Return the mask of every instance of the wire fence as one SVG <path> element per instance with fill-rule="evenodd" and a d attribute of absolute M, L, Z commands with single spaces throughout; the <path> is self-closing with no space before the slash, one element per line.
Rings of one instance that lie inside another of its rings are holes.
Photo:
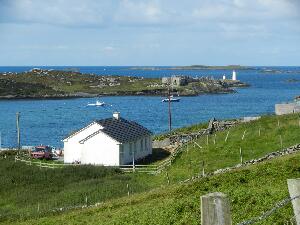
<path fill-rule="evenodd" d="M 118 168 L 122 170 L 123 172 L 128 173 L 136 172 L 152 174 L 158 174 L 162 172 L 166 167 L 170 166 L 175 159 L 178 154 L 183 151 L 183 147 L 182 149 L 180 145 L 172 152 L 171 156 L 166 159 L 158 164 L 148 165 L 135 165 L 137 164 L 130 165 L 108 166 L 109 167 Z M 21 155 L 19 154 L 15 156 L 15 162 L 19 161 L 24 163 L 27 165 L 37 166 L 41 168 L 47 168 L 54 169 L 63 168 L 67 166 L 80 166 L 80 164 L 71 164 L 57 163 L 53 163 L 43 162 L 42 160 L 38 161 L 33 160 L 27 155 L 23 154 Z"/>
<path fill-rule="evenodd" d="M 237 224 L 238 225 L 248 225 L 257 223 L 266 219 L 276 212 L 279 209 L 284 207 L 289 203 L 296 199 L 300 198 L 300 195 L 294 197 L 293 198 L 289 197 L 288 197 L 275 204 L 275 206 L 271 209 L 267 211 L 261 215 L 257 217 L 247 220 Z"/>

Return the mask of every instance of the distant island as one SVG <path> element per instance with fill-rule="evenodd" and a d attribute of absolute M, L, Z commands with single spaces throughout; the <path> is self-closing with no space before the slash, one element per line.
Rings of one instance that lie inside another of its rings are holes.
<path fill-rule="evenodd" d="M 286 70 L 279 68 L 262 68 L 261 71 L 263 73 L 271 75 L 284 74 L 300 74 L 300 70 L 299 69 L 291 70 Z"/>
<path fill-rule="evenodd" d="M 48 70 L 36 68 L 26 72 L 16 73 L 8 72 L 4 73 L 0 73 L 0 99 L 18 99 L 31 98 L 35 99 L 40 98 L 71 98 L 86 97 L 109 96 L 126 96 L 133 95 L 166 96 L 168 92 L 168 85 L 164 84 L 160 78 L 149 78 L 125 76 L 105 75 L 105 76 L 90 74 L 85 74 L 71 70 L 70 71 Z M 183 96 L 192 96 L 211 93 L 213 94 L 226 93 L 232 93 L 236 91 L 232 87 L 246 87 L 248 85 L 239 81 L 225 80 L 218 80 L 206 77 L 196 78 L 190 78 L 184 77 L 190 81 L 181 86 L 171 86 L 172 92 Z"/>
<path fill-rule="evenodd" d="M 238 65 L 234 65 L 220 66 L 216 66 L 198 65 L 192 65 L 190 66 L 183 66 L 165 67 L 131 67 L 127 69 L 132 70 L 245 70 L 254 69 L 251 67 L 244 66 Z"/>

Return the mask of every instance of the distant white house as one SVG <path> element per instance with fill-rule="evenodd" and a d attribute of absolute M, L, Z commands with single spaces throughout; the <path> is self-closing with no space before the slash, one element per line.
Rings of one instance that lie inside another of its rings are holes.
<path fill-rule="evenodd" d="M 126 120 L 120 117 L 120 113 L 114 113 L 112 118 L 97 120 L 91 123 L 85 127 L 64 139 L 64 163 L 74 163 L 89 164 L 111 166 L 117 166 L 131 163 L 135 160 L 143 158 L 152 153 L 152 143 L 151 136 L 152 134 L 149 130 L 135 122 Z"/>
<path fill-rule="evenodd" d="M 278 115 L 282 115 L 295 113 L 299 113 L 300 111 L 300 102 L 299 102 L 295 101 L 297 102 L 283 103 L 279 104 L 275 104 L 275 114 Z"/>

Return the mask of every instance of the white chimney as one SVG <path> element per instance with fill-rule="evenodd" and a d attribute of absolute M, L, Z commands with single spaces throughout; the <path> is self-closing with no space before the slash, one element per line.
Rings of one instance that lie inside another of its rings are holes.
<path fill-rule="evenodd" d="M 233 70 L 232 75 L 232 80 L 235 81 L 237 80 L 236 72 L 237 71 Z"/>
<path fill-rule="evenodd" d="M 113 118 L 117 119 L 118 121 L 120 118 L 120 112 L 114 112 L 113 114 Z"/>

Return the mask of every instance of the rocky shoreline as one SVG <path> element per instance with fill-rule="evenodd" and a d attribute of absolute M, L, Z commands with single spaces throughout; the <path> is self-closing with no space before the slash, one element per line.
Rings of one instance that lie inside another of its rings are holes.
<path fill-rule="evenodd" d="M 0 100 L 24 100 L 29 99 L 27 100 L 32 100 L 37 99 L 35 100 L 52 99 L 65 99 L 84 98 L 92 98 L 101 96 L 97 94 L 81 93 L 77 93 L 73 94 L 63 94 L 45 95 L 8 95 L 0 96 Z"/>

